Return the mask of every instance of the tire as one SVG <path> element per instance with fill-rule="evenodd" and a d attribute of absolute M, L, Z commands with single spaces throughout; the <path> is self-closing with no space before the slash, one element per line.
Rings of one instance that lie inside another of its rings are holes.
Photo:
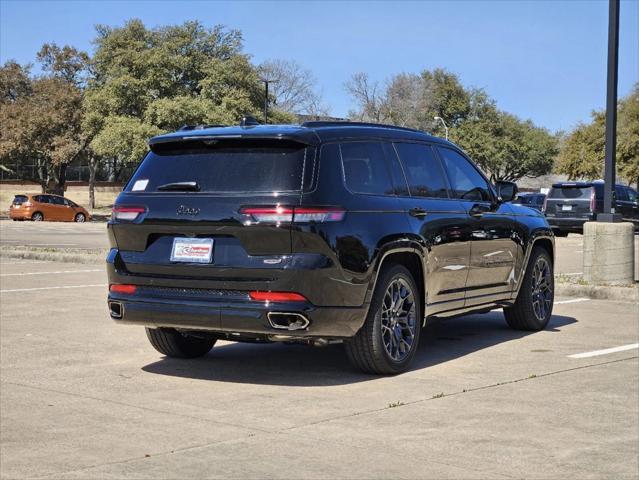
<path fill-rule="evenodd" d="M 44 215 L 40 212 L 36 212 L 32 214 L 31 220 L 34 221 L 44 221 Z"/>
<path fill-rule="evenodd" d="M 366 373 L 377 374 L 397 374 L 408 370 L 418 348 L 422 321 L 420 294 L 411 273 L 402 265 L 392 264 L 382 268 L 377 281 L 369 310 L 364 324 L 354 337 L 345 342 L 346 353 L 354 366 Z M 399 311 L 405 314 L 398 316 L 392 314 Z M 401 305 L 397 304 L 398 299 L 402 301 Z"/>
<path fill-rule="evenodd" d="M 86 216 L 82 213 L 78 213 L 74 218 L 74 222 L 80 223 L 84 223 L 86 220 Z"/>
<path fill-rule="evenodd" d="M 540 247 L 533 247 L 525 275 L 516 300 L 513 306 L 504 308 L 504 314 L 506 321 L 510 327 L 516 330 L 537 331 L 544 329 L 548 323 L 552 315 L 554 296 L 554 276 L 552 260 L 547 251 Z"/>
<path fill-rule="evenodd" d="M 216 342 L 215 338 L 206 339 L 183 334 L 173 329 L 167 328 L 158 328 L 156 329 L 146 328 L 146 334 L 152 346 L 159 352 L 169 357 L 182 358 L 193 358 L 200 357 L 208 353 Z"/>
<path fill-rule="evenodd" d="M 569 232 L 568 231 L 558 230 L 553 230 L 555 237 L 567 237 Z"/>

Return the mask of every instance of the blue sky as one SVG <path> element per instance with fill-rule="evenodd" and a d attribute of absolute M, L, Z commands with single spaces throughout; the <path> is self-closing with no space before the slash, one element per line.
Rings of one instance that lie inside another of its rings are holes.
<path fill-rule="evenodd" d="M 342 86 L 353 72 L 365 71 L 381 82 L 396 73 L 443 67 L 458 74 L 464 84 L 485 88 L 501 108 L 553 130 L 572 128 L 578 121 L 588 121 L 590 110 L 603 108 L 605 104 L 607 23 L 608 1 L 508 1 L 310 2 L 113 1 L 32 1 L 0 0 L 0 59 L 31 63 L 43 42 L 55 42 L 91 50 L 95 24 L 121 25 L 129 18 L 141 18 L 148 27 L 197 19 L 208 25 L 222 24 L 243 30 L 245 49 L 257 63 L 269 58 L 294 59 L 313 71 L 334 116 L 345 116 L 352 105 Z M 625 95 L 639 79 L 639 0 L 624 0 L 621 8 L 619 94 Z"/>

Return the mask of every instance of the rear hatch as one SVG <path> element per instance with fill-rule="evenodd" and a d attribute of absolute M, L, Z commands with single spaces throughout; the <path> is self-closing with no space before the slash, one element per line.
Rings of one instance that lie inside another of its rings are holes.
<path fill-rule="evenodd" d="M 545 215 L 563 218 L 587 218 L 591 215 L 594 202 L 594 186 L 587 184 L 576 183 L 574 184 L 567 183 L 553 185 L 546 198 Z"/>
<path fill-rule="evenodd" d="M 24 204 L 28 203 L 28 197 L 25 195 L 15 195 L 12 203 L 12 207 L 15 208 L 19 208 Z"/>
<path fill-rule="evenodd" d="M 315 168 L 315 147 L 285 139 L 207 139 L 155 144 L 116 201 L 113 218 L 109 225 L 111 240 L 119 250 L 120 268 L 131 274 L 190 278 L 228 276 L 234 279 L 248 275 L 254 280 L 264 273 L 257 270 L 281 265 L 282 258 L 291 252 L 290 222 L 278 222 L 287 211 L 300 204 L 302 192 L 311 187 Z"/>

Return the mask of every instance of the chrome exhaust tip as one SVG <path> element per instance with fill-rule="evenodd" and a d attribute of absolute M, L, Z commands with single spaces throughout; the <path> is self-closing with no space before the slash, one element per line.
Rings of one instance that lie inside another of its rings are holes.
<path fill-rule="evenodd" d="M 108 304 L 111 318 L 116 319 L 121 319 L 123 315 L 124 307 L 122 303 L 113 301 L 109 301 Z"/>
<path fill-rule="evenodd" d="M 283 312 L 268 312 L 267 316 L 269 323 L 273 328 L 277 329 L 293 331 L 306 329 L 311 322 L 303 315 L 299 313 Z"/>

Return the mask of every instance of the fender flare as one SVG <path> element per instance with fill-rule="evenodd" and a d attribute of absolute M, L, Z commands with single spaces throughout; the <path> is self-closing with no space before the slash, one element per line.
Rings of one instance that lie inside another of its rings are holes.
<path fill-rule="evenodd" d="M 512 298 L 516 299 L 518 295 L 526 273 L 528 268 L 531 253 L 534 248 L 536 243 L 542 240 L 549 240 L 552 245 L 552 250 L 551 254 L 553 263 L 553 273 L 554 275 L 554 270 L 556 251 L 554 239 L 554 234 L 543 231 L 532 236 L 528 243 L 528 246 L 525 253 L 520 274 L 516 282 L 516 286 L 513 291 Z"/>

